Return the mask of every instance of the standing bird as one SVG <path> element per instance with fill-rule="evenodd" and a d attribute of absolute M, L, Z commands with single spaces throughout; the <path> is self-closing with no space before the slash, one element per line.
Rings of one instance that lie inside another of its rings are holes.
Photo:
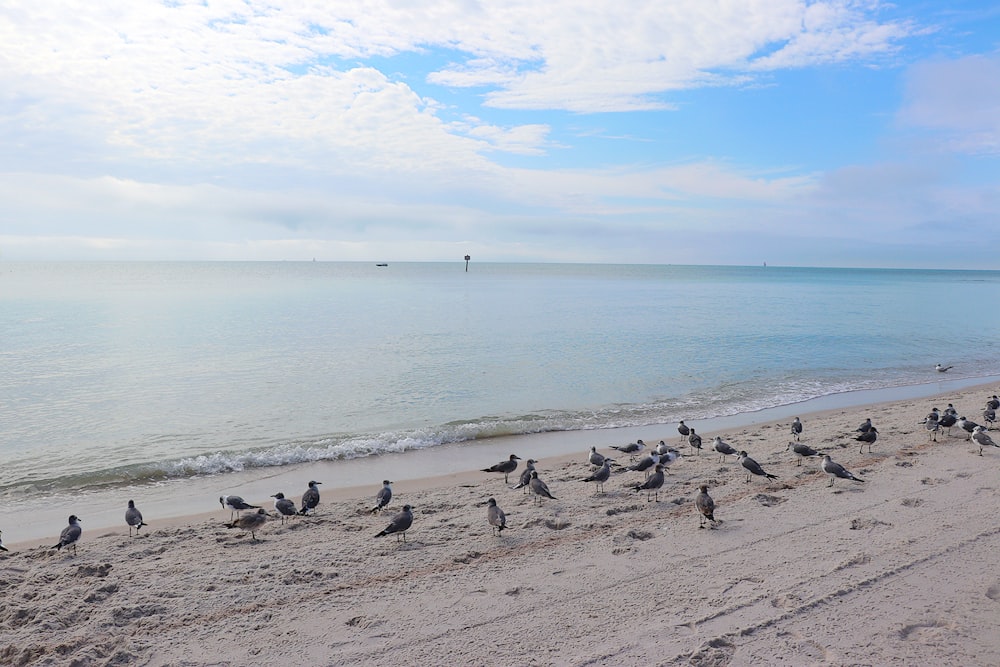
<path fill-rule="evenodd" d="M 847 479 L 863 483 L 865 481 L 857 477 L 838 463 L 834 462 L 829 455 L 824 455 L 821 464 L 821 469 L 831 477 L 829 486 L 832 486 L 837 478 Z"/>
<path fill-rule="evenodd" d="M 401 511 L 394 516 L 387 527 L 373 537 L 379 537 L 395 533 L 401 534 L 403 541 L 406 541 L 405 535 L 407 531 L 412 525 L 413 517 L 411 505 L 406 504 Z M 397 535 L 398 542 L 400 535 Z"/>
<path fill-rule="evenodd" d="M 286 522 L 286 517 L 290 517 L 297 514 L 294 501 L 285 497 L 281 491 L 271 496 L 274 500 L 274 507 L 280 516 L 282 525 Z"/>
<path fill-rule="evenodd" d="M 391 482 L 388 480 L 383 480 L 383 485 L 376 495 L 376 504 L 370 511 L 371 514 L 376 514 L 389 504 L 392 496 Z"/>
<path fill-rule="evenodd" d="M 702 448 L 702 440 L 701 436 L 696 433 L 694 428 L 690 428 L 690 432 L 688 438 L 688 442 L 689 446 L 697 450 L 699 455 Z"/>
<path fill-rule="evenodd" d="M 637 439 L 636 443 L 632 443 L 622 446 L 616 446 L 612 445 L 611 448 L 623 453 L 629 454 L 631 459 L 634 460 L 637 454 L 645 448 L 645 444 L 642 439 Z"/>
<path fill-rule="evenodd" d="M 758 462 L 748 456 L 747 451 L 741 451 L 739 454 L 739 462 L 747 472 L 746 482 L 749 483 L 752 475 L 762 476 L 768 479 L 775 479 L 779 478 L 775 475 L 765 472 Z"/>
<path fill-rule="evenodd" d="M 239 528 L 246 532 L 250 532 L 253 540 L 258 541 L 255 535 L 255 531 L 264 525 L 267 519 L 267 512 L 262 508 L 258 508 L 257 512 L 241 516 L 231 523 L 227 524 L 227 528 Z"/>
<path fill-rule="evenodd" d="M 232 495 L 226 495 L 219 498 L 220 504 L 225 508 L 231 509 L 231 522 L 235 517 L 239 517 L 239 512 L 249 509 L 258 509 L 258 507 L 247 503 L 240 496 Z"/>
<path fill-rule="evenodd" d="M 958 418 L 956 424 L 957 426 L 971 435 L 974 431 L 976 427 L 981 426 L 971 420 L 967 420 L 964 416 Z"/>
<path fill-rule="evenodd" d="M 939 428 L 946 428 L 947 430 L 946 434 L 950 436 L 951 429 L 957 422 L 957 414 L 948 412 L 946 408 L 945 413 L 941 415 L 938 421 Z"/>
<path fill-rule="evenodd" d="M 859 453 L 863 453 L 863 449 L 866 443 L 869 448 L 869 453 L 871 453 L 871 448 L 873 444 L 877 439 L 878 433 L 877 429 L 873 426 L 871 429 L 858 435 L 854 440 L 862 442 L 860 450 L 859 448 Z"/>
<path fill-rule="evenodd" d="M 994 395 L 986 401 L 986 406 L 988 409 L 995 410 L 1000 409 L 1000 398 L 996 395 Z"/>
<path fill-rule="evenodd" d="M 137 537 L 140 528 L 148 525 L 143 522 L 143 518 L 141 512 L 136 508 L 133 500 L 129 500 L 127 509 L 125 513 L 125 519 L 130 531 L 130 538 L 132 535 L 132 530 L 133 526 Z"/>
<path fill-rule="evenodd" d="M 972 439 L 979 447 L 979 453 L 982 457 L 983 448 L 989 446 L 996 447 L 1000 447 L 981 426 L 976 426 L 972 435 Z"/>
<path fill-rule="evenodd" d="M 713 449 L 721 455 L 720 461 L 724 461 L 726 456 L 731 455 L 738 455 L 738 451 L 729 444 L 722 440 L 720 436 L 715 436 L 713 443 Z"/>
<path fill-rule="evenodd" d="M 60 551 L 62 547 L 72 545 L 74 552 L 76 556 L 76 543 L 80 538 L 82 534 L 82 529 L 78 522 L 82 521 L 75 515 L 70 515 L 68 521 L 68 525 L 61 531 L 59 543 L 51 547 Z"/>
<path fill-rule="evenodd" d="M 717 521 L 714 516 L 715 502 L 708 493 L 708 487 L 705 485 L 700 485 L 700 492 L 696 498 L 696 506 L 700 514 L 700 523 L 699 527 L 703 529 L 706 519 L 714 525 Z"/>
<path fill-rule="evenodd" d="M 535 502 L 540 503 L 542 498 L 546 498 L 556 500 L 555 496 L 552 496 L 545 482 L 538 478 L 537 472 L 533 471 L 531 477 L 529 488 L 535 496 Z"/>
<path fill-rule="evenodd" d="M 505 513 L 498 507 L 495 499 L 491 497 L 487 502 L 488 506 L 487 515 L 487 519 L 492 528 L 493 533 L 499 536 L 502 530 L 506 528 L 507 526 Z"/>
<path fill-rule="evenodd" d="M 794 437 L 797 442 L 799 440 L 803 430 L 803 427 L 799 417 L 795 417 L 792 423 L 790 428 L 792 436 Z"/>
<path fill-rule="evenodd" d="M 599 467 L 603 465 L 605 457 L 601 454 L 597 452 L 596 446 L 592 446 L 590 452 L 588 460 L 591 465 Z"/>
<path fill-rule="evenodd" d="M 958 415 L 957 409 L 955 409 L 952 403 L 948 403 L 948 404 L 944 411 L 944 415 L 954 415 L 957 419 Z"/>
<path fill-rule="evenodd" d="M 657 464 L 654 473 L 647 478 L 642 484 L 636 484 L 633 488 L 635 492 L 647 491 L 647 503 L 655 497 L 656 502 L 659 502 L 658 495 L 660 489 L 664 483 L 664 469 L 661 464 Z"/>
<path fill-rule="evenodd" d="M 505 482 L 507 484 L 509 474 L 517 468 L 517 462 L 521 458 L 514 454 L 511 454 L 508 460 L 502 461 L 490 467 L 491 468 L 482 469 L 483 472 L 495 472 L 504 474 Z"/>
<path fill-rule="evenodd" d="M 797 465 L 801 466 L 801 463 L 804 458 L 819 455 L 818 451 L 805 444 L 794 442 L 789 442 L 786 450 L 791 450 L 797 459 Z"/>
<path fill-rule="evenodd" d="M 659 463 L 664 467 L 664 472 L 669 475 L 669 466 L 678 459 L 680 458 L 680 452 L 671 448 L 665 453 L 660 455 Z"/>
<path fill-rule="evenodd" d="M 939 420 L 941 419 L 937 409 L 933 408 L 931 412 L 925 418 L 922 422 L 928 432 L 929 439 L 932 438 L 936 443 L 937 439 L 937 433 L 940 427 Z"/>
<path fill-rule="evenodd" d="M 605 459 L 603 466 L 586 478 L 581 481 L 586 482 L 594 482 L 596 487 L 596 493 L 604 493 L 603 485 L 610 478 L 610 465 L 612 461 L 611 459 Z"/>
<path fill-rule="evenodd" d="M 680 435 L 681 441 L 682 443 L 687 439 L 691 432 L 689 427 L 682 420 L 678 422 L 677 429 Z"/>
<path fill-rule="evenodd" d="M 649 476 L 651 467 L 652 468 L 660 463 L 660 455 L 654 451 L 649 455 L 645 457 L 635 464 L 627 467 L 627 470 L 637 472 L 645 472 L 647 477 Z"/>
<path fill-rule="evenodd" d="M 521 473 L 518 484 L 511 488 L 516 489 L 523 488 L 526 495 L 529 491 L 529 486 L 532 472 L 536 470 L 535 465 L 537 462 L 533 459 L 527 459 L 525 466 L 525 470 Z"/>
<path fill-rule="evenodd" d="M 995 423 L 996 417 L 996 410 L 988 407 L 983 410 L 982 414 L 984 421 L 987 425 L 986 429 L 991 425 Z"/>
<path fill-rule="evenodd" d="M 872 423 L 870 418 L 868 418 L 854 431 L 863 434 L 869 432 L 873 427 Z"/>
<path fill-rule="evenodd" d="M 946 372 L 952 368 L 954 367 L 951 365 L 947 366 L 943 366 L 943 365 L 939 363 L 935 365 L 935 370 L 942 373 Z"/>
<path fill-rule="evenodd" d="M 304 515 L 309 511 L 315 510 L 320 501 L 320 495 L 318 485 L 322 484 L 321 482 L 309 481 L 307 490 L 303 494 L 301 500 L 301 508 L 299 512 L 300 515 Z"/>
<path fill-rule="evenodd" d="M 0 550 L 5 551 L 9 551 L 2 543 L 2 531 L 0 531 Z"/>

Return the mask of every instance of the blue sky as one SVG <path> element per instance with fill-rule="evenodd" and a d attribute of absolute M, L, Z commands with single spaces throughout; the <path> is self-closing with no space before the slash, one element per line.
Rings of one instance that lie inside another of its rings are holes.
<path fill-rule="evenodd" d="M 0 259 L 441 261 L 471 255 L 477 260 L 962 268 L 1000 269 L 1000 6 L 989 2 L 748 1 L 422 2 L 403 0 L 332 2 L 229 0 L 109 3 L 15 0 L 0 9 Z"/>

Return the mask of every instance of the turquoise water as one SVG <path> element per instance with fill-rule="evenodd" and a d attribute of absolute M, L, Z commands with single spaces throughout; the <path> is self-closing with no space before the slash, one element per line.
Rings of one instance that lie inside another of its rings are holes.
<path fill-rule="evenodd" d="M 947 378 L 1000 376 L 1000 358 L 992 349 L 1000 317 L 993 305 L 1000 287 L 1000 272 L 727 267 L 491 264 L 437 263 L 311 263 L 4 263 L 0 270 L 0 495 L 7 503 L 251 469 L 348 459 L 517 434 L 650 425 L 738 414 L 847 391 L 937 382 L 936 363 L 955 364 Z"/>

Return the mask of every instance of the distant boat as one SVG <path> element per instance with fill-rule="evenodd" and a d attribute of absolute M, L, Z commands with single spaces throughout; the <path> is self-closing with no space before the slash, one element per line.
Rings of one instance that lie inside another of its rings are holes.
<path fill-rule="evenodd" d="M 389 265 L 386 263 L 377 263 L 376 266 L 379 267 L 386 267 Z"/>

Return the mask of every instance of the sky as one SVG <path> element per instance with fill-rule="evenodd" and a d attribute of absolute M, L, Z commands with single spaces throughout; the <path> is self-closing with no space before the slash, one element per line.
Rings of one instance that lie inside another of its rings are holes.
<path fill-rule="evenodd" d="M 996 2 L 725 0 L 488 0 L 219 0 L 131 0 L 124 2 L 7 0 L 0 4 L 0 260 L 220 260 L 441 261 L 567 262 L 1000 269 L 1000 6 Z"/>

